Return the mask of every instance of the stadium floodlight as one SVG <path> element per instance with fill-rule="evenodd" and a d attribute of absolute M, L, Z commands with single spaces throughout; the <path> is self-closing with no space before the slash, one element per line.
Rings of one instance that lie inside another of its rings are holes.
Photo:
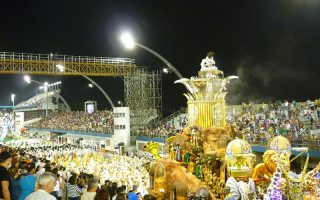
<path fill-rule="evenodd" d="M 15 106 L 14 102 L 15 98 L 15 94 L 11 94 L 11 100 L 13 104 L 13 108 Z"/>
<path fill-rule="evenodd" d="M 126 32 L 122 34 L 120 38 L 121 42 L 123 43 L 125 47 L 129 49 L 133 49 L 135 47 L 135 43 L 131 34 L 127 32 Z"/>
<path fill-rule="evenodd" d="M 55 86 L 60 84 L 62 83 L 61 81 L 50 84 L 47 82 L 41 83 L 37 81 L 33 80 L 28 76 L 26 76 L 28 75 L 24 76 L 24 80 L 28 83 L 29 83 L 33 82 L 38 84 L 40 85 L 39 89 L 41 90 L 42 88 L 45 92 L 46 100 L 46 116 L 48 116 L 48 89 L 49 87 L 53 87 L 56 88 Z"/>
<path fill-rule="evenodd" d="M 24 79 L 29 85 L 31 82 L 30 76 L 26 75 L 25 74 Z"/>
<path fill-rule="evenodd" d="M 24 79 L 29 85 L 32 81 L 33 82 L 36 83 L 40 85 L 44 85 L 43 84 L 37 81 L 31 79 L 30 76 L 26 75 L 25 74 Z"/>
<path fill-rule="evenodd" d="M 179 79 L 182 79 L 183 77 L 179 71 L 167 60 L 159 54 L 153 50 L 135 41 L 134 40 L 132 36 L 127 31 L 120 36 L 120 39 L 124 46 L 129 49 L 133 49 L 136 46 L 138 46 L 149 52 L 155 56 L 167 65 L 176 75 Z"/>
<path fill-rule="evenodd" d="M 64 72 L 65 70 L 65 69 L 64 65 L 60 64 L 58 64 L 56 65 L 57 69 L 61 72 Z"/>
<path fill-rule="evenodd" d="M 169 74 L 168 73 L 170 72 L 168 68 L 163 68 L 163 73 Z"/>

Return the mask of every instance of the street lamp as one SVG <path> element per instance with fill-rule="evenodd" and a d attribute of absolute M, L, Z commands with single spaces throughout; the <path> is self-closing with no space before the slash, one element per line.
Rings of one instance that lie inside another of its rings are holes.
<path fill-rule="evenodd" d="M 135 46 L 135 45 L 140 47 L 144 49 L 152 54 L 158 58 L 166 64 L 176 75 L 179 79 L 182 79 L 183 77 L 179 71 L 167 60 L 159 54 L 154 51 L 151 49 L 145 46 L 134 41 L 133 37 L 127 32 L 125 33 L 123 33 L 120 38 L 121 42 L 123 43 L 125 47 L 129 49 L 133 49 Z"/>
<path fill-rule="evenodd" d="M 94 86 L 94 85 L 90 83 L 90 84 L 87 85 L 91 88 L 95 87 Z"/>
<path fill-rule="evenodd" d="M 120 101 L 118 101 L 118 104 L 122 107 L 123 107 L 123 103 Z"/>
<path fill-rule="evenodd" d="M 15 105 L 14 102 L 15 98 L 15 94 L 11 94 L 11 100 L 13 104 L 13 109 Z"/>

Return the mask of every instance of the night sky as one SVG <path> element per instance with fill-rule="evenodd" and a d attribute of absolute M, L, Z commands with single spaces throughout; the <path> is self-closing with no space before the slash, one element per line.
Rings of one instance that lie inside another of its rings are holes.
<path fill-rule="evenodd" d="M 195 76 L 200 68 L 200 63 L 208 51 L 214 50 L 216 65 L 228 75 L 237 75 L 241 78 L 229 85 L 228 103 L 239 103 L 243 100 L 253 100 L 258 103 L 277 99 L 303 101 L 320 97 L 319 83 L 320 61 L 320 0 L 258 0 L 234 1 L 221 0 L 201 1 L 157 0 L 147 1 L 129 0 L 125 1 L 69 0 L 12 0 L 0 2 L 0 51 L 42 53 L 56 52 L 62 54 L 89 56 L 125 57 L 136 59 L 136 65 L 145 66 L 150 70 L 161 70 L 165 65 L 150 53 L 140 48 L 129 51 L 123 47 L 119 40 L 120 32 L 130 31 L 138 42 L 158 52 L 176 67 L 184 77 Z M 86 80 L 82 77 L 32 76 L 31 78 L 38 81 L 62 81 L 62 96 L 71 104 L 78 104 L 88 100 L 97 100 L 99 109 L 111 107 L 96 88 L 90 89 Z M 15 93 L 17 103 L 36 94 L 36 85 L 28 85 L 24 83 L 22 75 L 4 75 L 0 74 L 0 105 L 11 105 L 10 94 Z M 165 114 L 182 106 L 186 107 L 186 100 L 182 93 L 186 91 L 183 86 L 173 84 L 177 77 L 172 73 L 163 75 L 163 105 Z M 105 77 L 93 77 L 105 90 L 115 103 L 119 100 L 123 100 L 123 82 L 121 78 Z"/>

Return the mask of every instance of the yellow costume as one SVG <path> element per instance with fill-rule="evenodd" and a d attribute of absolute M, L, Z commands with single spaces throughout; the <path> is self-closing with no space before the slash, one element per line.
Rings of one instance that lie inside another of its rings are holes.
<path fill-rule="evenodd" d="M 188 168 L 187 168 L 189 172 L 193 173 L 194 175 L 195 171 L 195 162 L 192 160 L 191 159 L 188 165 Z"/>
<path fill-rule="evenodd" d="M 174 151 L 173 147 L 171 147 L 169 155 L 169 158 L 172 160 L 174 160 L 175 155 L 175 151 Z"/>

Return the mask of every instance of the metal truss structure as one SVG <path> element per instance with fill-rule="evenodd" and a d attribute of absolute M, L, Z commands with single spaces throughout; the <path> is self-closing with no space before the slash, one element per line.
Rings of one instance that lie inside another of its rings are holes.
<path fill-rule="evenodd" d="M 76 56 L 52 54 L 38 54 L 22 53 L 0 52 L 0 74 L 22 74 L 45 75 L 55 75 L 59 76 L 63 75 L 86 76 L 117 76 L 124 77 L 124 93 L 125 105 L 129 107 L 132 114 L 131 119 L 132 130 L 134 131 L 136 127 L 141 127 L 147 125 L 151 122 L 154 122 L 157 118 L 162 117 L 162 86 L 161 75 L 157 72 L 149 73 L 141 67 L 136 67 L 134 59 L 122 58 Z M 62 67 L 64 70 L 60 71 Z"/>
<path fill-rule="evenodd" d="M 125 105 L 130 107 L 131 113 L 131 130 L 134 131 L 138 128 L 147 126 L 152 123 L 160 117 L 162 117 L 162 82 L 161 75 L 157 72 L 153 72 L 149 73 L 142 68 L 137 68 L 134 75 L 124 77 L 124 85 Z"/>
<path fill-rule="evenodd" d="M 23 74 L 46 75 L 73 75 L 96 76 L 130 76 L 130 74 L 134 74 L 136 69 L 135 61 L 134 59 L 122 58 L 98 57 L 61 55 L 53 54 L 40 54 L 20 53 L 4 52 L 0 52 L 0 74 Z M 64 67 L 65 70 L 61 72 L 59 69 L 59 65 Z"/>

